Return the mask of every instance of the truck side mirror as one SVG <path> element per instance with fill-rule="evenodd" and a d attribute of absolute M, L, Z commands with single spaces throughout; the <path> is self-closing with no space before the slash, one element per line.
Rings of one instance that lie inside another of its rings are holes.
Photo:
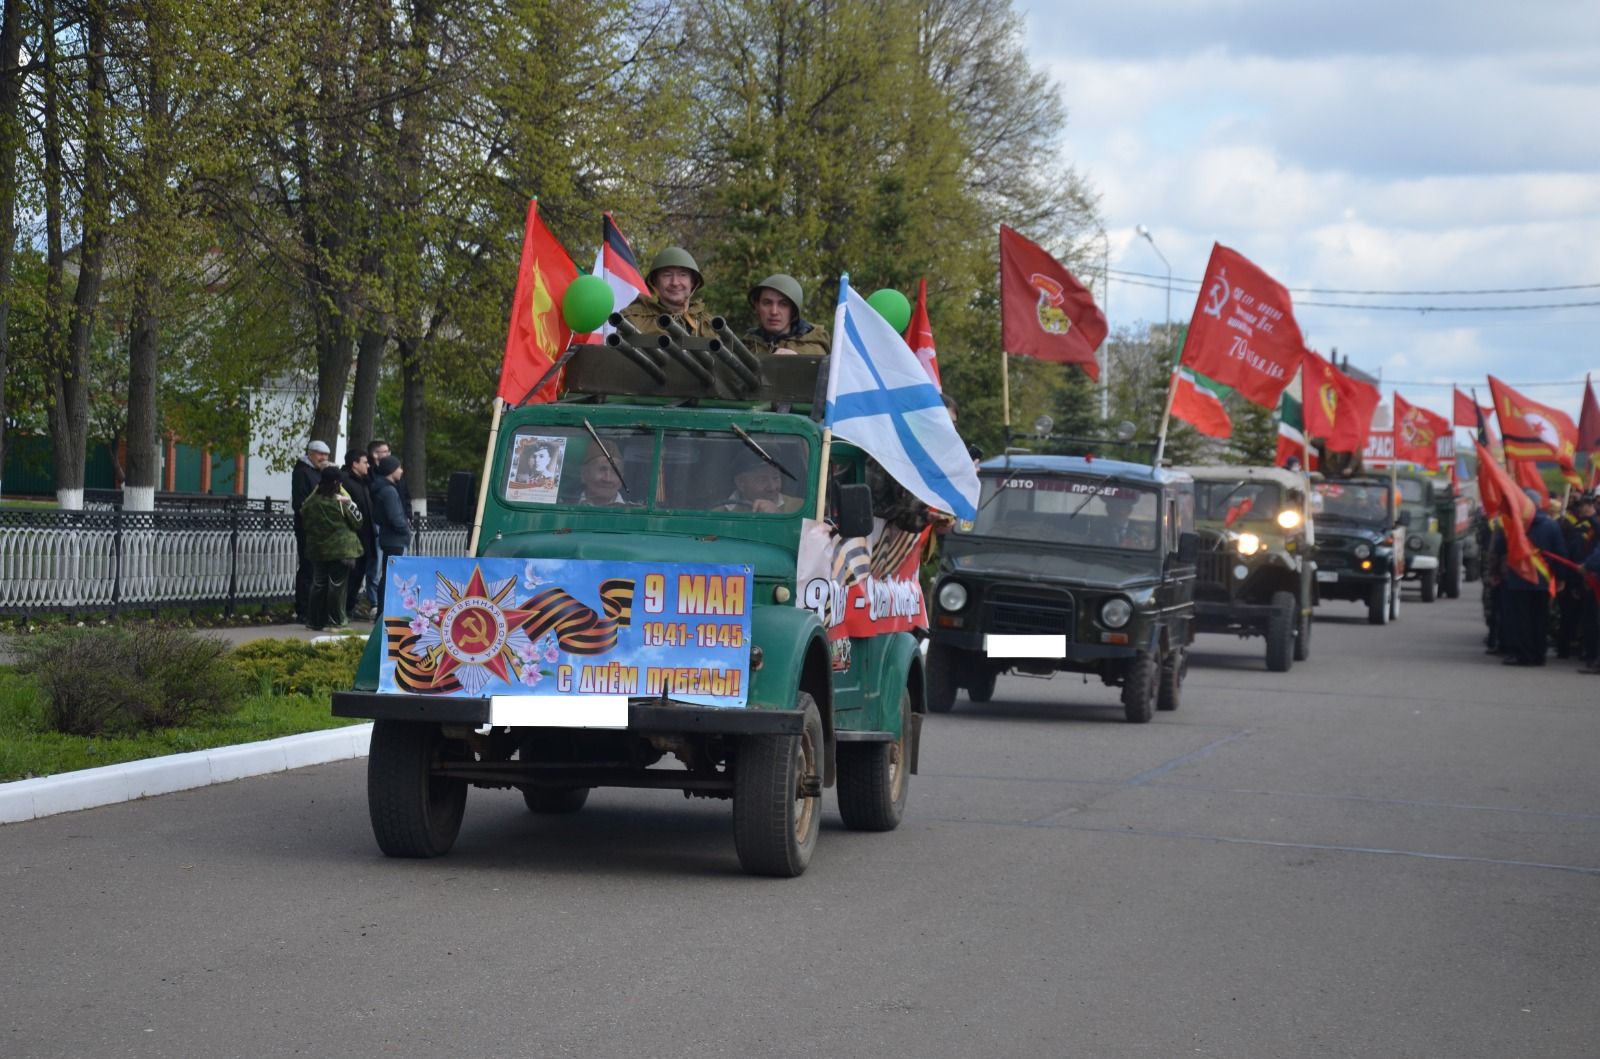
<path fill-rule="evenodd" d="M 1409 527 L 1411 520 L 1411 512 L 1403 510 L 1397 514 L 1396 521 L 1397 525 L 1403 527 Z"/>
<path fill-rule="evenodd" d="M 867 537 L 874 528 L 872 508 L 872 493 L 870 485 L 863 483 L 855 483 L 838 486 L 838 509 L 835 521 L 839 534 L 844 537 Z"/>
<path fill-rule="evenodd" d="M 477 497 L 475 474 L 467 471 L 455 471 L 450 474 L 448 481 L 446 511 L 447 518 L 452 524 L 470 526 L 476 513 Z"/>
<path fill-rule="evenodd" d="M 1192 531 L 1179 533 L 1176 555 L 1178 563 L 1186 565 L 1196 563 L 1198 558 L 1200 542 L 1199 534 Z"/>

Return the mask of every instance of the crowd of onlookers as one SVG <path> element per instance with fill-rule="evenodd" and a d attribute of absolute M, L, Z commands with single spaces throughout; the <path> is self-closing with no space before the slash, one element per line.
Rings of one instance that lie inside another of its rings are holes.
<path fill-rule="evenodd" d="M 1532 581 L 1508 564 L 1506 536 L 1501 528 L 1485 524 L 1478 528 L 1484 556 L 1484 598 L 1487 652 L 1503 656 L 1503 665 L 1544 666 L 1552 645 L 1558 659 L 1577 658 L 1585 662 L 1584 672 L 1600 673 L 1600 600 L 1594 588 L 1600 583 L 1600 518 L 1596 516 L 1596 496 L 1579 492 L 1569 496 L 1566 509 L 1557 519 L 1543 509 L 1544 497 L 1529 489 L 1537 511 L 1526 535 L 1545 566 Z"/>
<path fill-rule="evenodd" d="M 368 621 L 383 613 L 384 559 L 406 553 L 412 537 L 411 500 L 400 462 L 385 440 L 371 440 L 364 449 L 349 449 L 342 466 L 333 465 L 328 444 L 312 439 L 293 470 L 291 494 L 297 552 L 294 602 L 296 619 L 316 630 L 347 627 L 351 618 Z"/>

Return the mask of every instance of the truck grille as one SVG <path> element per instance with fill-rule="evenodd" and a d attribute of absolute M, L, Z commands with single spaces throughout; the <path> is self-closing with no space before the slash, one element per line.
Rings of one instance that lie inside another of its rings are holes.
<path fill-rule="evenodd" d="M 989 603 L 991 616 L 989 626 L 991 632 L 1005 634 L 1066 634 L 1069 640 L 1073 639 L 1074 625 L 1074 609 L 1072 596 L 1066 593 L 1015 588 L 1001 588 L 991 592 Z"/>
<path fill-rule="evenodd" d="M 1197 579 L 1200 586 L 1213 585 L 1220 586 L 1225 590 L 1229 583 L 1231 555 L 1226 551 L 1219 549 L 1215 550 L 1207 549 L 1200 552 L 1198 558 Z"/>

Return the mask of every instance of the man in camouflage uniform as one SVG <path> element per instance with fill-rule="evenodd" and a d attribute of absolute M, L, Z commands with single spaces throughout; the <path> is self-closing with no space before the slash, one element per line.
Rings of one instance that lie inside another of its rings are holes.
<path fill-rule="evenodd" d="M 758 355 L 776 353 L 820 357 L 827 355 L 832 345 L 826 329 L 802 319 L 803 291 L 800 284 L 790 275 L 774 273 L 751 289 L 749 299 L 758 325 L 745 333 L 744 342 L 749 349 Z"/>
<path fill-rule="evenodd" d="M 682 247 L 668 246 L 654 256 L 646 280 L 650 293 L 641 295 L 621 311 L 622 317 L 644 334 L 663 334 L 666 330 L 658 323 L 661 316 L 670 316 L 691 336 L 707 338 L 715 337 L 710 325 L 712 315 L 695 295 L 703 286 L 703 278 L 693 257 Z"/>

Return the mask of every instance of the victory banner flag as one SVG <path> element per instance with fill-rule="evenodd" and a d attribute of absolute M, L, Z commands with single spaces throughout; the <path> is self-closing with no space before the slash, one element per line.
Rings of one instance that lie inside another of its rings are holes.
<path fill-rule="evenodd" d="M 1226 438 L 1232 435 L 1232 422 L 1221 399 L 1225 388 L 1185 367 L 1179 367 L 1175 375 L 1171 414 L 1191 424 L 1202 434 L 1217 438 Z"/>
<path fill-rule="evenodd" d="M 1206 272 L 1206 283 L 1190 323 L 1180 359 L 1182 365 L 1235 390 L 1257 405 L 1273 409 L 1298 368 L 1304 343 L 1293 313 L 1288 291 L 1238 252 L 1215 243 Z"/>
<path fill-rule="evenodd" d="M 916 303 L 904 337 L 907 344 L 914 352 L 936 387 L 942 388 L 933 335 L 927 311 L 925 278 L 920 278 Z"/>
<path fill-rule="evenodd" d="M 1453 427 L 1445 418 L 1424 408 L 1412 405 L 1396 392 L 1394 407 L 1394 456 L 1396 460 L 1413 462 L 1429 470 L 1438 470 L 1440 457 L 1439 440 L 1450 435 Z"/>
<path fill-rule="evenodd" d="M 824 421 L 834 435 L 858 446 L 879 463 L 889 475 L 929 507 L 966 519 L 975 519 L 980 485 L 968 449 L 957 433 L 938 390 L 917 357 L 898 332 L 849 285 L 848 276 L 841 277 Z"/>
<path fill-rule="evenodd" d="M 577 266 L 539 217 L 537 200 L 532 200 L 528 209 L 522 252 L 497 395 L 511 406 L 526 401 L 540 403 L 554 400 L 560 379 L 551 376 L 536 394 L 530 392 L 571 342 L 571 330 L 562 317 L 561 302 L 567 288 L 578 275 Z"/>
<path fill-rule="evenodd" d="M 1305 430 L 1309 436 L 1323 438 L 1326 449 L 1331 452 L 1359 452 L 1367 447 L 1373 417 L 1382 396 L 1377 388 L 1347 375 L 1318 354 L 1307 349 L 1302 351 L 1302 383 L 1304 398 Z"/>
<path fill-rule="evenodd" d="M 1000 225 L 1000 269 L 1002 349 L 1009 353 L 1081 366 L 1092 379 L 1099 379 L 1099 366 L 1094 353 L 1107 336 L 1108 324 L 1089 291 L 1045 250 L 1007 226 Z"/>
<path fill-rule="evenodd" d="M 1501 431 L 1505 455 L 1509 459 L 1554 461 L 1559 465 L 1565 478 L 1577 487 L 1583 484 L 1575 469 L 1578 428 L 1566 414 L 1549 406 L 1535 402 L 1490 375 L 1488 380 Z"/>

